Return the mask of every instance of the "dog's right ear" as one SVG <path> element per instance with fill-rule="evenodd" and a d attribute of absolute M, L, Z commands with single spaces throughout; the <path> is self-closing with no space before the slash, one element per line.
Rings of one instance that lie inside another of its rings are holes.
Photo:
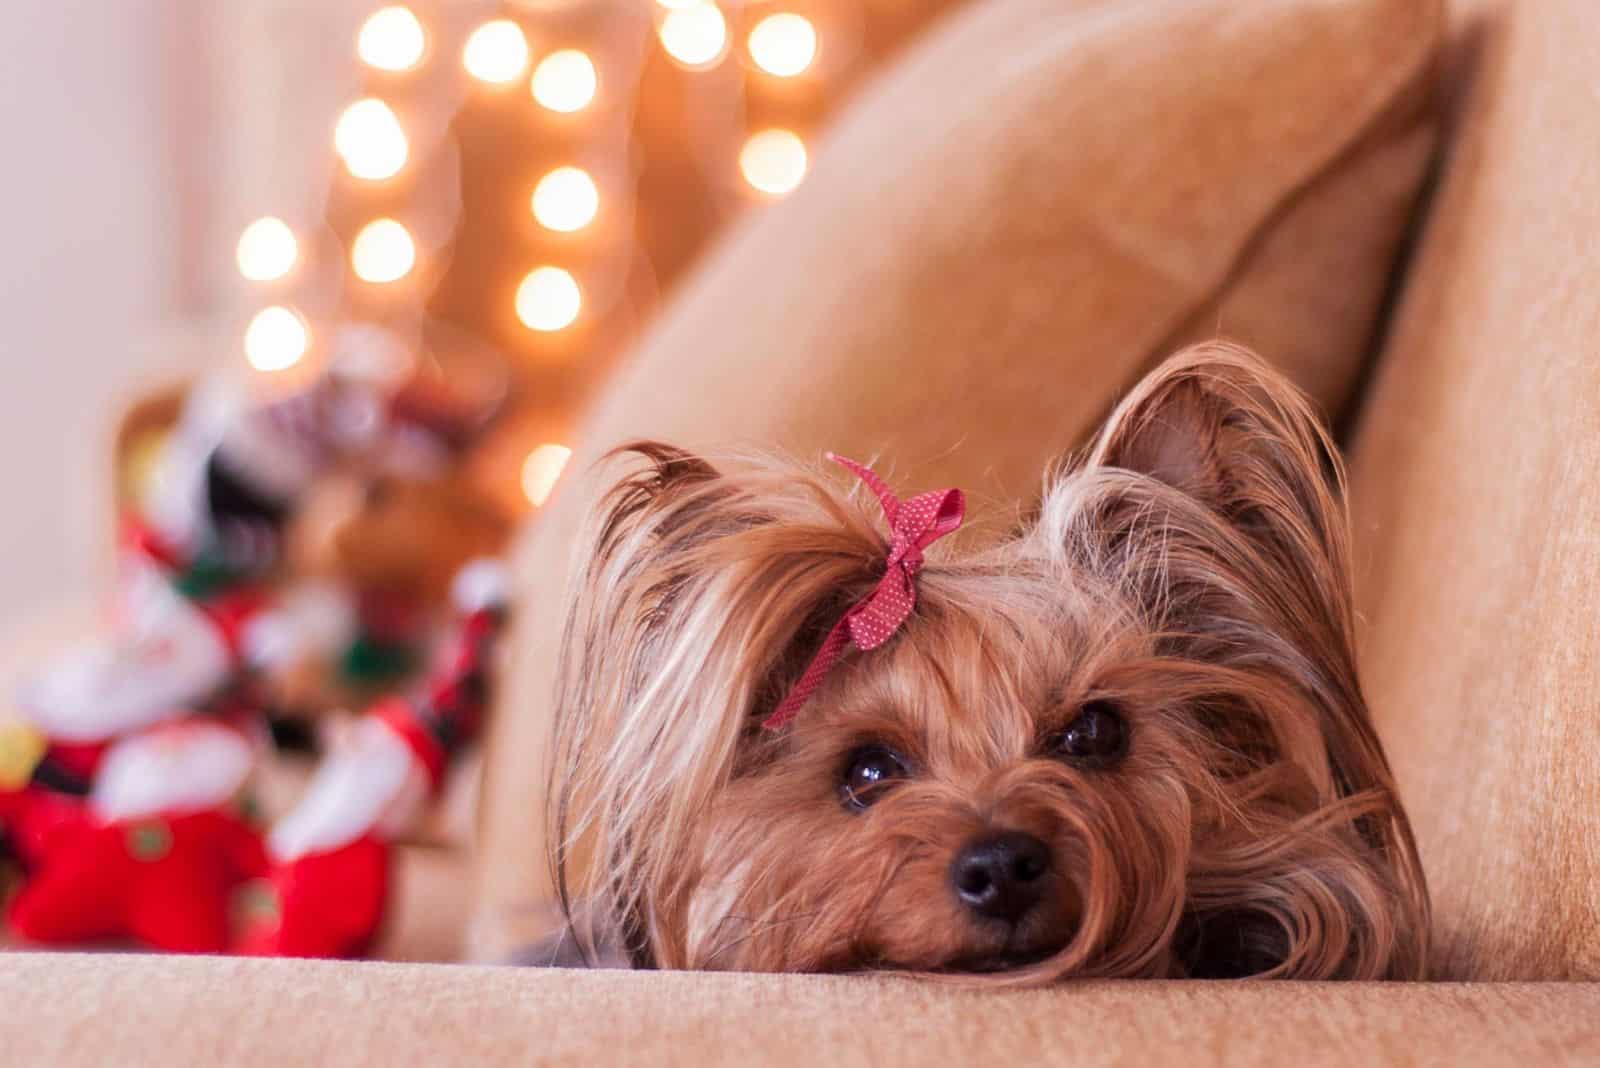
<path fill-rule="evenodd" d="M 677 948 L 660 940 L 687 926 L 670 918 L 686 906 L 700 814 L 711 796 L 744 768 L 772 753 L 776 740 L 760 727 L 838 616 L 872 587 L 885 545 L 866 514 L 830 484 L 801 471 L 755 462 L 725 474 L 704 460 L 660 443 L 638 443 L 612 454 L 608 462 L 627 466 L 594 515 L 577 570 L 558 668 L 552 826 L 557 880 L 565 901 L 573 893 L 622 931 L 634 958 L 672 965 Z"/>

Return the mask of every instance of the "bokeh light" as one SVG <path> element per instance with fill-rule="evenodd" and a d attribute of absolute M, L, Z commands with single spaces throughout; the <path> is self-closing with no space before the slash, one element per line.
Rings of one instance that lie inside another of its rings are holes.
<path fill-rule="evenodd" d="M 531 83 L 532 96 L 540 105 L 555 112 L 568 113 L 580 111 L 591 103 L 596 95 L 598 80 L 595 67 L 588 54 L 576 49 L 563 49 L 546 56 L 536 67 Z"/>
<path fill-rule="evenodd" d="M 807 170 L 808 160 L 805 145 L 795 133 L 782 129 L 767 129 L 752 135 L 746 142 L 739 155 L 739 165 L 744 178 L 754 189 L 770 195 L 779 196 L 789 193 L 799 185 Z"/>
<path fill-rule="evenodd" d="M 357 41 L 357 51 L 360 58 L 374 68 L 394 72 L 402 72 L 414 68 L 422 59 L 426 50 L 426 35 L 422 24 L 410 9 L 401 4 L 382 8 L 369 17 L 360 30 Z"/>
<path fill-rule="evenodd" d="M 776 13 L 763 18 L 750 32 L 747 43 L 752 60 L 763 71 L 778 77 L 791 77 L 803 73 L 812 63 L 816 55 L 818 42 L 816 30 L 811 22 L 803 16 L 792 13 Z"/>
<path fill-rule="evenodd" d="M 287 370 L 296 364 L 305 356 L 311 335 L 305 321 L 295 310 L 279 305 L 263 308 L 250 322 L 245 332 L 244 343 L 247 360 L 254 369 L 264 372 L 275 372 Z"/>
<path fill-rule="evenodd" d="M 528 63 L 529 51 L 527 40 L 517 23 L 508 19 L 495 19 L 480 26 L 469 37 L 463 50 L 463 65 L 469 74 L 481 81 L 493 84 L 509 83 L 520 77 Z"/>
<path fill-rule="evenodd" d="M 404 132 L 394 112 L 383 101 L 369 97 L 350 105 L 339 118 L 335 131 L 335 147 L 350 173 L 356 178 L 375 181 L 390 178 L 399 173 L 407 161 L 409 149 Z"/>
<path fill-rule="evenodd" d="M 416 246 L 406 227 L 394 219 L 382 218 L 370 223 L 359 232 L 352 245 L 351 252 L 352 267 L 357 276 L 367 282 L 380 284 L 398 281 L 410 273 L 416 261 Z"/>
<path fill-rule="evenodd" d="M 536 507 L 541 506 L 547 501 L 571 456 L 572 450 L 566 446 L 547 442 L 538 446 L 531 451 L 524 462 L 521 473 L 522 488 L 529 501 Z"/>
<path fill-rule="evenodd" d="M 567 271 L 559 267 L 541 266 L 528 274 L 518 288 L 515 302 L 517 315 L 524 324 L 535 331 L 548 332 L 558 331 L 572 324 L 578 316 L 582 305 L 581 291 L 574 277 Z"/>
<path fill-rule="evenodd" d="M 599 202 L 599 191 L 592 177 L 583 169 L 572 166 L 563 166 L 553 170 L 540 179 L 535 188 L 531 205 L 533 214 L 539 223 L 550 230 L 565 232 L 580 230 L 592 222 L 598 212 Z"/>
<path fill-rule="evenodd" d="M 715 65 L 725 53 L 727 42 L 727 26 L 723 14 L 715 4 L 703 1 L 670 10 L 662 20 L 658 31 L 660 40 L 667 53 L 680 64 L 691 69 L 703 69 Z"/>
<path fill-rule="evenodd" d="M 243 230 L 237 246 L 237 261 L 240 272 L 248 280 L 261 282 L 274 281 L 282 278 L 292 270 L 298 258 L 298 244 L 290 227 L 281 219 L 269 216 L 255 220 Z"/>

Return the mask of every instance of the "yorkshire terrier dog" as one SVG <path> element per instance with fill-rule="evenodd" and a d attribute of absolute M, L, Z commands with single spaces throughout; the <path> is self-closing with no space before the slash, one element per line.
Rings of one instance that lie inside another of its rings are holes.
<path fill-rule="evenodd" d="M 780 971 L 893 970 L 995 983 L 1039 983 L 1070 977 L 1420 978 L 1425 967 L 1429 903 L 1414 841 L 1357 681 L 1344 479 L 1339 457 L 1303 395 L 1252 354 L 1214 343 L 1180 353 L 1149 374 L 1116 409 L 1083 457 L 1050 477 L 1030 519 L 1002 543 L 976 550 L 932 543 L 961 523 L 963 500 L 953 489 L 900 501 L 867 468 L 841 460 L 879 499 L 851 496 L 831 478 L 764 462 L 726 470 L 658 443 L 623 450 L 633 463 L 601 508 L 569 617 L 558 684 L 552 858 L 569 915 L 587 915 L 579 941 L 607 931 L 639 967 Z"/>

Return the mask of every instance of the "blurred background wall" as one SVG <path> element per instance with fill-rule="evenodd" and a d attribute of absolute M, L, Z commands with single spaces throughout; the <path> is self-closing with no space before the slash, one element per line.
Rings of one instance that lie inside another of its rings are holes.
<path fill-rule="evenodd" d="M 4 515 L 0 532 L 0 637 L 64 603 L 85 602 L 107 577 L 110 524 L 108 450 L 117 414 L 139 390 L 204 365 L 229 336 L 235 293 L 215 281 L 231 278 L 232 233 L 266 198 L 319 194 L 332 153 L 322 151 L 328 115 L 350 78 L 349 38 L 363 4 L 349 0 L 5 0 L 6 26 L 0 37 L 0 250 L 0 468 Z"/>
<path fill-rule="evenodd" d="M 0 174 L 0 359 L 0 478 L 6 515 L 0 526 L 0 628 L 12 629 L 47 602 L 79 595 L 96 580 L 102 557 L 106 478 L 103 451 L 111 416 L 129 381 L 149 372 L 163 357 L 145 344 L 172 312 L 176 290 L 174 226 L 178 209 L 170 180 L 169 131 L 164 108 L 163 0 L 6 0 L 6 30 L 0 34 L 0 127 L 6 142 Z"/>

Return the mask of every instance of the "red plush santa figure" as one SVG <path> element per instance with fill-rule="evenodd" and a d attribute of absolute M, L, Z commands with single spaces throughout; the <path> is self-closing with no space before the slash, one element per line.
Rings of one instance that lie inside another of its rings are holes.
<path fill-rule="evenodd" d="M 232 682 L 241 656 L 242 632 L 266 601 L 259 590 L 244 587 L 195 601 L 176 590 L 171 572 L 148 540 L 131 544 L 124 554 L 124 575 L 111 626 L 103 634 L 80 643 L 21 682 L 14 696 L 14 713 L 0 724 L 0 833 L 26 869 L 34 863 L 48 836 L 77 819 L 113 746 L 162 725 L 191 716 Z"/>
<path fill-rule="evenodd" d="M 235 946 L 237 952 L 276 956 L 346 957 L 365 954 L 378 932 L 389 900 L 390 842 L 413 823 L 425 799 L 442 785 L 450 754 L 477 733 L 485 704 L 490 653 L 504 622 L 504 575 L 498 563 L 480 560 L 464 569 L 455 585 L 455 600 L 464 615 L 429 688 L 419 697 L 380 700 L 338 740 L 301 801 L 271 832 L 266 843 L 272 869 L 266 879 L 252 887 L 243 937 Z"/>
<path fill-rule="evenodd" d="M 256 748 L 238 728 L 215 719 L 198 719 L 152 728 L 110 745 L 87 798 L 77 803 L 61 801 L 52 821 L 35 821 L 23 849 L 30 875 L 8 910 L 11 927 L 23 938 L 44 944 L 130 938 L 156 948 L 192 952 L 220 952 L 228 946 L 231 897 L 240 883 L 265 871 L 266 861 L 256 832 L 232 812 L 232 805 L 254 764 Z"/>

